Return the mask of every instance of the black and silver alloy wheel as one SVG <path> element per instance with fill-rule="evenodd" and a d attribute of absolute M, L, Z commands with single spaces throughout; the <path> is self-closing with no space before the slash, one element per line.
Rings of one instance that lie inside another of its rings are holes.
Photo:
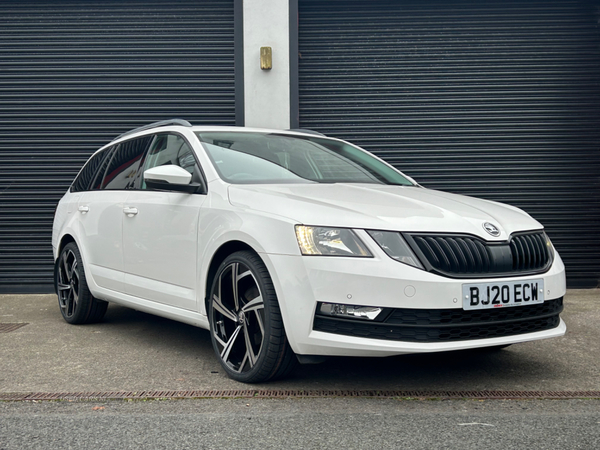
<path fill-rule="evenodd" d="M 275 292 L 268 272 L 261 259 L 254 253 L 245 251 L 232 254 L 221 264 L 213 282 L 209 305 L 209 314 L 212 343 L 220 362 L 230 377 L 242 382 L 260 382 L 286 375 L 294 367 L 296 359 L 287 341 Z"/>
<path fill-rule="evenodd" d="M 59 305 L 62 313 L 65 318 L 71 318 L 76 310 L 79 298 L 80 283 L 79 274 L 77 270 L 78 261 L 72 249 L 69 248 L 62 252 L 58 265 L 57 276 L 57 286 Z"/>
<path fill-rule="evenodd" d="M 93 297 L 88 288 L 79 250 L 75 243 L 71 242 L 65 246 L 61 252 L 57 261 L 56 276 L 55 280 L 60 310 L 63 317 L 68 323 L 75 324 L 93 323 L 101 320 L 107 309 L 108 303 Z"/>

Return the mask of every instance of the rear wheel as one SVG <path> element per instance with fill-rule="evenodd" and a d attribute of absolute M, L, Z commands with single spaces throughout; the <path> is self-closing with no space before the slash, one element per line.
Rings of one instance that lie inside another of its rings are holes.
<path fill-rule="evenodd" d="M 57 291 L 60 310 L 63 317 L 68 323 L 75 324 L 81 324 L 97 322 L 103 318 L 107 309 L 108 303 L 94 298 L 88 288 L 80 253 L 76 244 L 72 242 L 64 247 L 59 256 L 55 282 Z"/>
<path fill-rule="evenodd" d="M 262 260 L 251 251 L 241 251 L 228 256 L 219 267 L 213 282 L 210 296 L 209 307 L 210 330 L 213 347 L 222 366 L 228 375 L 235 380 L 248 383 L 255 383 L 282 377 L 290 373 L 296 365 L 297 360 L 287 340 L 275 291 L 269 274 Z"/>

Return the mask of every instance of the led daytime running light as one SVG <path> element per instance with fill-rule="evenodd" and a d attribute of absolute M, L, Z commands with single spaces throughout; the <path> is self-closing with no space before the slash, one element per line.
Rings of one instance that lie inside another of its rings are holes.
<path fill-rule="evenodd" d="M 308 255 L 313 255 L 320 254 L 317 249 L 314 240 L 313 234 L 314 228 L 302 225 L 296 225 L 296 234 L 299 246 L 303 254 Z"/>
<path fill-rule="evenodd" d="M 295 229 L 298 244 L 303 255 L 314 256 L 312 255 L 332 256 L 355 257 L 372 257 L 371 253 L 353 230 L 347 228 L 327 227 L 296 225 Z"/>

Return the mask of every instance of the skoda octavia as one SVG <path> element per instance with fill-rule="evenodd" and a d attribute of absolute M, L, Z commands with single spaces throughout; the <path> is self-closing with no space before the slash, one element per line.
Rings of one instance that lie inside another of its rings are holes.
<path fill-rule="evenodd" d="M 79 324 L 101 320 L 109 301 L 208 329 L 219 361 L 229 376 L 242 382 L 258 382 L 285 376 L 299 362 L 314 362 L 327 355 L 381 356 L 501 346 L 564 335 L 566 327 L 560 318 L 565 290 L 565 268 L 541 224 L 524 212 L 508 205 L 427 189 L 368 152 L 352 144 L 309 131 L 283 131 L 228 127 L 201 127 L 176 118 L 129 131 L 98 150 L 83 167 L 56 209 L 52 240 L 55 262 L 55 285 L 61 313 L 68 323 Z"/>

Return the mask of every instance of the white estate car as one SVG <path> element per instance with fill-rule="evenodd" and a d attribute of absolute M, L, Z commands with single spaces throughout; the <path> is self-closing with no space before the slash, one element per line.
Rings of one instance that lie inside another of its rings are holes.
<path fill-rule="evenodd" d="M 566 328 L 560 317 L 565 291 L 565 267 L 539 222 L 515 207 L 423 188 L 388 164 L 356 146 L 312 132 L 193 126 L 176 118 L 130 131 L 97 151 L 84 166 L 56 209 L 52 240 L 55 262 L 55 282 L 61 312 L 66 322 L 78 324 L 101 320 L 109 301 L 211 330 L 214 349 L 227 374 L 238 381 L 257 382 L 287 375 L 297 362 L 313 362 L 326 355 L 381 356 L 501 346 L 564 335 Z"/>

